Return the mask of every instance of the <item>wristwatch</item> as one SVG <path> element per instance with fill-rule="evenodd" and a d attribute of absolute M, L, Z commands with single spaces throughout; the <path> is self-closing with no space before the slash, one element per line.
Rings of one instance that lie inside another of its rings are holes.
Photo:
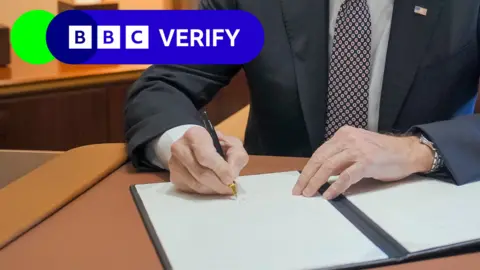
<path fill-rule="evenodd" d="M 428 139 L 422 134 L 420 134 L 419 140 L 421 141 L 419 142 L 427 146 L 431 149 L 434 154 L 434 157 L 432 167 L 427 173 L 432 173 L 436 172 L 441 168 L 442 168 L 444 164 L 444 160 L 442 156 L 438 151 L 435 146 L 433 142 L 432 142 Z"/>

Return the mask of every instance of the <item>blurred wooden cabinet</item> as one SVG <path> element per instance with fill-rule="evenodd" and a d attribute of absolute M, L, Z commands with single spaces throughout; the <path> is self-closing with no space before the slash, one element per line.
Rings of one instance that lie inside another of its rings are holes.
<path fill-rule="evenodd" d="M 172 8 L 176 10 L 188 10 L 197 9 L 200 2 L 200 0 L 173 0 L 172 3 Z"/>
<path fill-rule="evenodd" d="M 0 99 L 0 149 L 27 149 L 50 150 L 66 150 L 79 146 L 94 143 L 116 142 L 123 141 L 123 107 L 126 90 L 131 82 L 124 82 L 108 86 L 96 86 L 74 89 L 62 89 L 49 93 L 40 93 L 24 96 Z"/>
<path fill-rule="evenodd" d="M 58 73 L 53 76 L 57 80 L 46 87 L 43 82 L 27 79 L 28 83 L 24 82 L 25 76 L 20 80 L 14 78 L 19 75 L 15 70 L 0 69 L 0 149 L 54 150 L 63 151 L 83 145 L 112 142 L 124 142 L 124 107 L 129 87 L 140 75 L 144 68 L 128 66 L 124 68 L 119 67 L 90 69 L 81 67 L 54 69 Z M 240 72 L 225 89 L 221 90 L 207 107 L 211 121 L 215 125 L 237 112 L 250 103 L 250 97 L 244 73 Z M 45 70 L 49 66 L 41 66 L 36 70 L 31 70 L 27 73 L 32 76 L 50 76 Z M 480 113 L 480 99 L 477 103 L 477 113 Z"/>
<path fill-rule="evenodd" d="M 124 108 L 128 90 L 133 82 L 138 78 L 145 67 L 131 66 L 94 67 L 72 66 L 22 66 L 17 62 L 7 69 L 0 67 L 0 149 L 50 150 L 63 151 L 76 147 L 90 144 L 116 142 L 124 142 Z M 249 104 L 249 94 L 244 74 L 240 73 L 229 86 L 219 92 L 213 101 L 207 107 L 211 121 L 215 125 L 242 108 Z"/>

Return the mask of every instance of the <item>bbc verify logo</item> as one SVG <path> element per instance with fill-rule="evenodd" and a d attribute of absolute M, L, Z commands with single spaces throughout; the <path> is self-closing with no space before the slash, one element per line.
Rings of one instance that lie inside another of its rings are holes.
<path fill-rule="evenodd" d="M 164 47 L 168 47 L 172 45 L 176 47 L 217 47 L 220 42 L 225 42 L 228 46 L 233 47 L 241 29 L 232 30 L 228 29 L 170 29 L 166 32 L 165 29 L 158 29 L 159 32 L 160 42 Z M 126 25 L 124 29 L 125 33 L 125 49 L 149 49 L 149 26 L 130 26 Z M 97 26 L 97 49 L 121 49 L 121 26 Z M 69 49 L 93 49 L 92 39 L 92 26 L 69 25 Z"/>
<path fill-rule="evenodd" d="M 250 13 L 236 10 L 228 11 L 194 10 L 72 10 L 59 13 L 49 24 L 46 35 L 47 44 L 50 51 L 55 58 L 64 63 L 73 64 L 231 64 L 243 64 L 252 61 L 262 50 L 264 39 L 264 32 L 261 24 L 255 16 Z"/>
<path fill-rule="evenodd" d="M 127 26 L 123 29 L 125 30 L 125 49 L 149 49 L 149 26 Z M 121 26 L 97 26 L 97 49 L 121 49 Z M 92 49 L 92 34 L 93 36 L 92 26 L 78 25 L 69 25 L 69 49 Z"/>

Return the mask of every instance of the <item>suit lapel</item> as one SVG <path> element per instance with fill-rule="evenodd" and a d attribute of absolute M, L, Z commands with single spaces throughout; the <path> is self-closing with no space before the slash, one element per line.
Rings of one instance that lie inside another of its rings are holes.
<path fill-rule="evenodd" d="M 280 0 L 282 8 L 284 22 L 287 35 L 290 43 L 293 59 L 293 63 L 297 82 L 298 92 L 305 123 L 308 131 L 312 150 L 315 150 L 323 141 L 325 124 L 326 106 L 326 99 L 328 79 L 328 60 L 329 62 L 328 52 L 329 0 Z"/>
<path fill-rule="evenodd" d="M 378 127 L 380 131 L 390 131 L 395 123 L 404 101 L 407 96 L 415 76 L 417 69 L 425 54 L 443 4 L 443 0 L 396 0 L 394 4 L 391 26 L 390 38 L 388 48 L 380 106 L 380 111 Z M 428 9 L 426 16 L 417 14 L 413 11 L 416 5 Z"/>

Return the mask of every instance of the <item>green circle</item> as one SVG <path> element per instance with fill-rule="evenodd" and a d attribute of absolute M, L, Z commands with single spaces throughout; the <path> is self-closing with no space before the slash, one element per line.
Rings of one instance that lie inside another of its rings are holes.
<path fill-rule="evenodd" d="M 11 30 L 11 35 L 10 39 L 14 52 L 24 61 L 31 64 L 45 64 L 55 59 L 48 48 L 46 38 L 46 34 L 48 26 L 55 16 L 53 14 L 43 10 L 32 10 L 21 15 L 14 23 Z"/>

